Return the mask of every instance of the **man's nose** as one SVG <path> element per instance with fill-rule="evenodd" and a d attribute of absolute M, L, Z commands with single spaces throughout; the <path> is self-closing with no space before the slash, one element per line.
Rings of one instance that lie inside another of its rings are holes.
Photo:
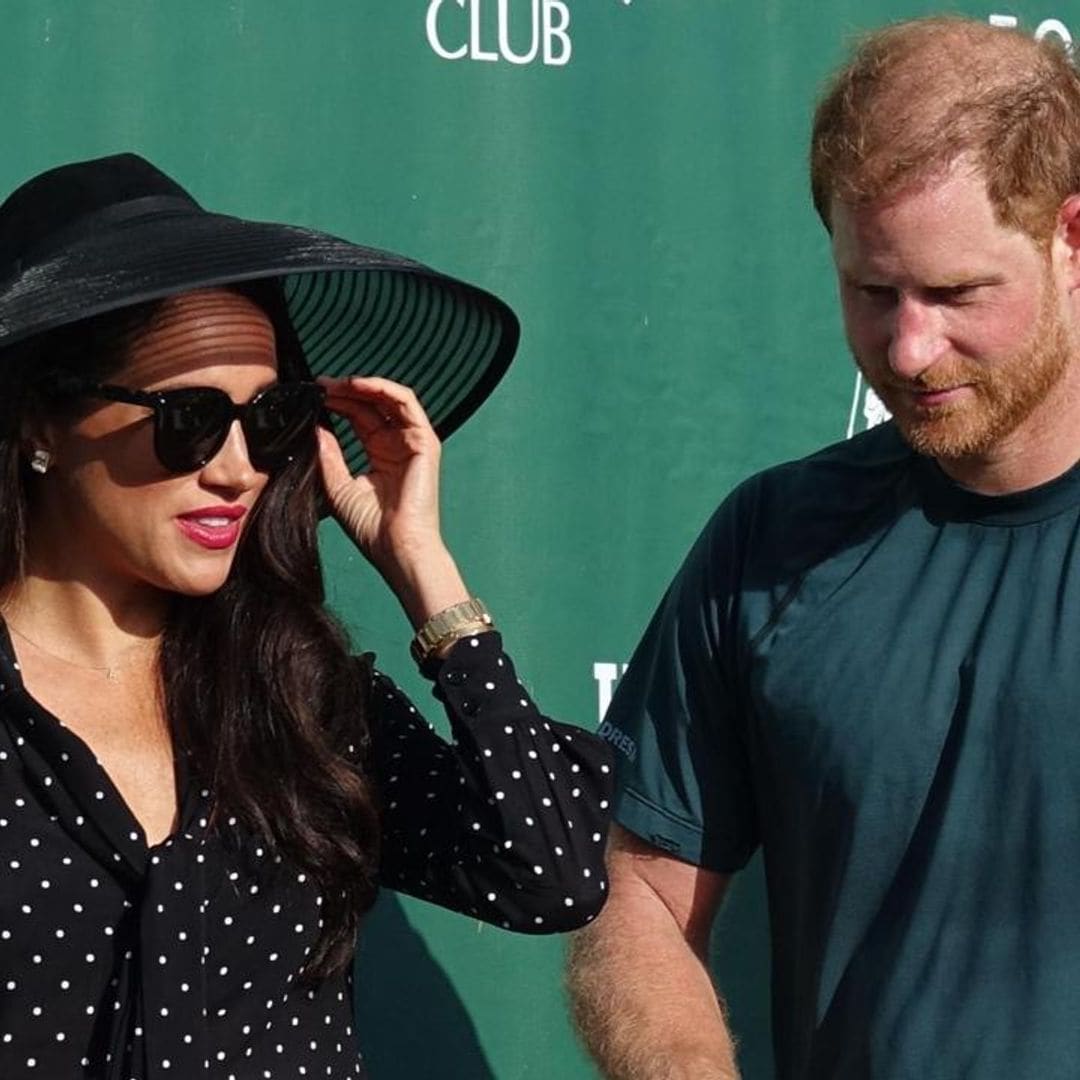
<path fill-rule="evenodd" d="M 894 310 L 888 352 L 889 365 L 895 374 L 906 380 L 915 379 L 935 363 L 947 349 L 947 344 L 941 314 L 934 306 L 915 297 L 900 295 Z"/>

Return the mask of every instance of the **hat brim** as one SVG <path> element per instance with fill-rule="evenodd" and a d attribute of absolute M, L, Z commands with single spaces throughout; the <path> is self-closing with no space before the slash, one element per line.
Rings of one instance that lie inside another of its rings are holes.
<path fill-rule="evenodd" d="M 318 231 L 215 214 L 194 208 L 147 214 L 102 230 L 87 230 L 0 287 L 0 348 L 54 328 L 178 292 L 268 278 L 279 278 L 288 314 L 312 375 L 378 375 L 408 385 L 416 393 L 441 438 L 447 438 L 471 416 L 504 375 L 518 344 L 519 324 L 510 308 L 490 293 L 399 256 L 354 244 Z M 364 468 L 364 451 L 348 424 L 336 418 L 335 427 L 351 470 Z"/>

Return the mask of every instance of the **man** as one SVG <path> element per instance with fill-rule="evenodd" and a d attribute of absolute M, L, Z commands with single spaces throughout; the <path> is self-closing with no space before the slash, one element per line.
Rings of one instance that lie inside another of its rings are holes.
<path fill-rule="evenodd" d="M 716 512 L 662 601 L 607 715 L 621 758 L 617 832 L 610 851 L 612 892 L 606 911 L 572 946 L 570 982 L 580 1027 L 609 1078 L 723 1080 L 737 1076 L 732 1037 L 703 965 L 710 926 L 730 878 L 761 844 L 770 898 L 775 1058 L 779 1077 L 854 1080 L 1075 1077 L 1080 1063 L 1080 440 L 1080 80 L 1062 50 L 964 19 L 934 19 L 897 25 L 866 38 L 833 83 L 815 115 L 811 188 L 832 244 L 848 341 L 857 364 L 895 419 L 852 440 L 748 480 Z"/>

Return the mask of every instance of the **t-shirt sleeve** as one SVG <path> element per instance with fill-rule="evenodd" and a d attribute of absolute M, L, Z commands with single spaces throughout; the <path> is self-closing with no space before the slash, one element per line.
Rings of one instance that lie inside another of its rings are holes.
<path fill-rule="evenodd" d="M 738 583 L 742 558 L 738 524 L 740 492 L 721 506 L 695 543 L 652 618 L 615 693 L 599 732 L 617 751 L 615 820 L 639 837 L 685 861 L 724 873 L 742 868 L 758 844 L 758 819 L 745 740 L 738 677 Z"/>

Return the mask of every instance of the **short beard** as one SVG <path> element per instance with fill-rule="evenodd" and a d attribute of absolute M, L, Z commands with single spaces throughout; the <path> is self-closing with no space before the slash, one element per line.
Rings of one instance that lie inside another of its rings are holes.
<path fill-rule="evenodd" d="M 1073 345 L 1056 304 L 1056 295 L 1049 281 L 1045 281 L 1042 301 L 1030 342 L 1018 355 L 991 368 L 965 360 L 950 361 L 947 367 L 935 367 L 906 386 L 929 390 L 965 384 L 972 386 L 974 399 L 954 406 L 943 406 L 927 414 L 914 413 L 909 406 L 908 390 L 863 371 L 864 376 L 891 412 L 902 437 L 918 452 L 941 460 L 984 455 L 1022 425 L 1061 382 L 1073 358 Z"/>

